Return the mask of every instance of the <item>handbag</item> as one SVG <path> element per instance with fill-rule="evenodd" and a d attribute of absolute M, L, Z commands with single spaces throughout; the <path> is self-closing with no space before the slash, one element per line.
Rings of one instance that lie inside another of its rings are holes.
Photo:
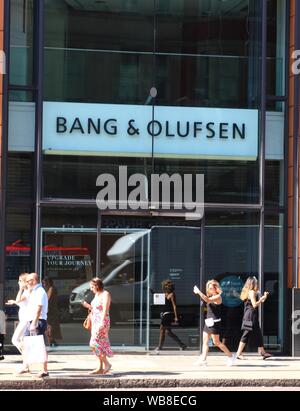
<path fill-rule="evenodd" d="M 205 323 L 207 327 L 213 327 L 214 325 L 214 319 L 212 318 L 207 318 L 206 320 L 205 318 Z"/>
<path fill-rule="evenodd" d="M 90 314 L 88 314 L 88 315 L 84 321 L 83 323 L 83 327 L 88 330 L 91 330 L 92 326 L 92 323 Z"/>
<path fill-rule="evenodd" d="M 46 362 L 47 358 L 47 353 L 43 335 L 32 335 L 30 336 L 25 336 L 23 339 L 23 349 L 22 353 L 24 356 L 24 363 L 28 364 L 29 365 L 31 364 L 42 363 Z"/>

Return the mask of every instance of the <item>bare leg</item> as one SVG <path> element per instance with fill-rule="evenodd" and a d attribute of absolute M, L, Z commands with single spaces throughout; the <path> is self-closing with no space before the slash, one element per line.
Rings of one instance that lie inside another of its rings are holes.
<path fill-rule="evenodd" d="M 237 353 L 237 358 L 242 358 L 242 353 L 246 345 L 247 344 L 240 341 Z"/>
<path fill-rule="evenodd" d="M 94 370 L 89 373 L 90 374 L 102 374 L 103 372 L 103 364 L 102 357 L 100 356 L 98 357 L 97 355 L 98 362 L 99 360 L 98 367 Z M 95 351 L 93 349 L 93 351 L 95 355 Z"/>
<path fill-rule="evenodd" d="M 264 359 L 268 358 L 272 356 L 271 354 L 266 352 L 264 347 L 262 346 L 263 347 L 258 347 L 258 351 Z"/>
<path fill-rule="evenodd" d="M 107 374 L 110 370 L 112 366 L 107 359 L 106 355 L 102 355 L 102 359 L 104 366 L 103 374 Z"/>
<path fill-rule="evenodd" d="M 177 337 L 178 336 L 174 334 L 170 327 L 166 327 L 166 331 L 169 336 L 170 337 L 181 347 L 185 347 L 185 344 Z"/>
<path fill-rule="evenodd" d="M 162 324 L 160 327 L 160 332 L 159 343 L 158 348 L 161 349 L 162 349 L 165 341 L 166 327 L 165 328 Z"/>
<path fill-rule="evenodd" d="M 232 357 L 232 353 L 229 350 L 226 345 L 220 342 L 219 335 L 213 335 L 212 337 L 214 345 L 224 352 L 227 356 L 227 357 L 231 358 Z"/>
<path fill-rule="evenodd" d="M 211 335 L 203 331 L 203 339 L 202 350 L 202 354 L 200 358 L 203 361 L 205 361 L 207 357 L 209 349 L 209 344 L 208 346 L 210 336 Z"/>

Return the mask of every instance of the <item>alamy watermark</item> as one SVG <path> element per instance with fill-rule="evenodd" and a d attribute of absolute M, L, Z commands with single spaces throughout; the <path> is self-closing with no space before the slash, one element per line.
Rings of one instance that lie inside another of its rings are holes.
<path fill-rule="evenodd" d="M 0 50 L 0 75 L 5 75 L 6 73 L 6 59 L 5 52 L 2 50 Z"/>
<path fill-rule="evenodd" d="M 128 176 L 127 166 L 119 166 L 118 180 L 114 175 L 106 173 L 99 175 L 96 182 L 97 187 L 102 187 L 98 193 L 96 199 L 97 207 L 101 210 L 150 210 L 154 211 L 167 210 L 176 212 L 180 210 L 186 220 L 198 220 L 203 217 L 204 209 L 204 174 L 185 174 L 181 175 L 177 173 L 171 175 L 165 174 L 151 174 L 150 179 L 144 174 L 138 173 Z"/>
<path fill-rule="evenodd" d="M 294 50 L 291 57 L 295 61 L 293 61 L 291 69 L 293 74 L 296 75 L 300 74 L 300 50 Z"/>
<path fill-rule="evenodd" d="M 300 310 L 296 310 L 292 312 L 292 334 L 295 335 L 299 335 L 300 333 Z"/>

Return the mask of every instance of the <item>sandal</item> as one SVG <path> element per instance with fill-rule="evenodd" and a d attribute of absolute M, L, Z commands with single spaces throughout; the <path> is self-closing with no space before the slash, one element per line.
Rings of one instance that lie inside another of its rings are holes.
<path fill-rule="evenodd" d="M 18 376 L 22 376 L 21 375 L 30 373 L 30 371 L 27 367 L 26 369 L 22 369 L 18 372 L 17 373 L 16 375 Z"/>
<path fill-rule="evenodd" d="M 97 370 L 99 369 L 95 370 L 94 370 L 90 372 L 89 371 L 89 375 L 96 375 L 103 374 L 103 372 L 104 374 L 103 369 Z"/>
<path fill-rule="evenodd" d="M 273 356 L 269 353 L 264 353 L 266 354 L 262 355 L 262 359 L 265 360 Z"/>
<path fill-rule="evenodd" d="M 110 370 L 112 367 L 112 366 L 110 363 L 109 366 L 103 370 L 103 374 L 107 374 Z"/>
<path fill-rule="evenodd" d="M 39 372 L 41 373 L 37 374 L 37 378 L 40 378 L 49 377 L 49 373 L 47 372 Z"/>

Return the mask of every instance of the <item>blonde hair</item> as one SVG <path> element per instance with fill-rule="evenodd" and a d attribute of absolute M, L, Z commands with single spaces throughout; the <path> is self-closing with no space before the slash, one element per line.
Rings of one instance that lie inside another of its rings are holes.
<path fill-rule="evenodd" d="M 219 282 L 213 279 L 211 280 L 209 280 L 206 284 L 206 293 L 208 297 L 210 295 L 209 291 L 209 287 L 210 285 L 214 285 L 219 295 L 220 293 L 221 295 L 222 291 L 221 287 L 219 283 Z"/>
<path fill-rule="evenodd" d="M 249 292 L 252 290 L 256 291 L 258 286 L 258 281 L 256 277 L 248 277 L 241 292 L 240 298 L 242 301 L 246 301 L 249 297 Z"/>

